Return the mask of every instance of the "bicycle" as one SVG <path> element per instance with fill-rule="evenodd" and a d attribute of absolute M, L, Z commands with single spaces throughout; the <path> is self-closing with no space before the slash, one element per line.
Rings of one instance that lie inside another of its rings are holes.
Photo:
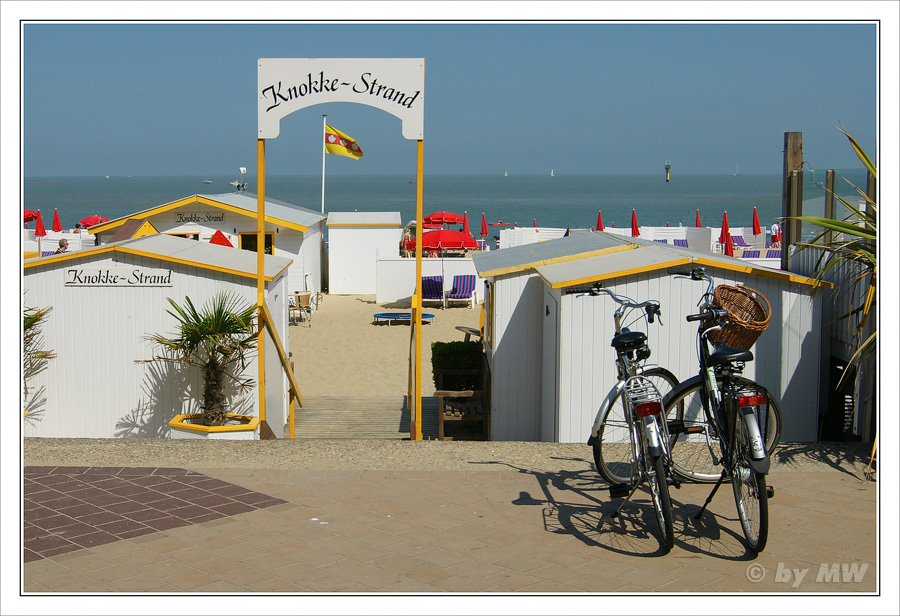
<path fill-rule="evenodd" d="M 742 529 L 751 552 L 761 552 L 766 545 L 768 529 L 768 500 L 775 491 L 766 485 L 771 453 L 780 441 L 781 413 L 777 400 L 761 385 L 742 376 L 745 363 L 753 360 L 752 351 L 730 347 L 709 339 L 709 334 L 722 329 L 728 323 L 728 311 L 716 306 L 714 300 L 714 282 L 702 266 L 685 271 L 674 269 L 669 272 L 696 281 L 706 281 L 708 286 L 700 301 L 700 313 L 686 316 L 687 322 L 699 322 L 698 335 L 699 373 L 676 386 L 665 398 L 664 404 L 670 438 L 673 473 L 685 479 L 716 483 L 695 519 L 699 519 L 723 482 L 730 478 Z"/>
<path fill-rule="evenodd" d="M 650 354 L 646 333 L 632 330 L 628 328 L 642 318 L 652 324 L 660 315 L 660 304 L 655 301 L 635 302 L 628 298 L 621 298 L 608 289 L 596 286 L 590 290 L 592 295 L 607 294 L 619 305 L 614 313 L 615 333 L 611 344 L 616 350 L 617 382 L 610 390 L 597 412 L 587 444 L 592 447 L 594 460 L 598 471 L 610 485 L 610 496 L 625 498 L 611 517 L 616 517 L 643 481 L 647 481 L 661 531 L 663 548 L 667 553 L 674 545 L 673 523 L 668 485 L 670 476 L 678 484 L 669 469 L 669 437 L 663 414 L 663 397 L 677 385 L 678 379 L 669 371 L 658 366 L 648 367 L 644 365 Z M 623 327 L 623 320 L 635 310 L 644 311 Z"/>

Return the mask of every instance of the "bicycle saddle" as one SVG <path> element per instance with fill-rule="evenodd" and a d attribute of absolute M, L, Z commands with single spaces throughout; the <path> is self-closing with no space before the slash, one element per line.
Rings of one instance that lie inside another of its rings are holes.
<path fill-rule="evenodd" d="M 753 355 L 751 351 L 747 350 L 734 348 L 722 343 L 714 343 L 714 352 L 708 357 L 707 366 L 715 366 L 737 362 L 753 361 Z"/>
<path fill-rule="evenodd" d="M 643 332 L 637 331 L 628 331 L 617 335 L 612 339 L 611 346 L 615 348 L 618 351 L 623 351 L 636 350 L 641 348 L 646 345 L 647 336 Z"/>

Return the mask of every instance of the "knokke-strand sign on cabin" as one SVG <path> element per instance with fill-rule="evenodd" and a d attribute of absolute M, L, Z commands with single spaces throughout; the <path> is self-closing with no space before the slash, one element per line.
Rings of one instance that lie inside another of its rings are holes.
<path fill-rule="evenodd" d="M 278 136 L 281 118 L 301 109 L 322 103 L 343 102 L 356 103 L 378 108 L 399 118 L 402 122 L 402 134 L 407 139 L 422 140 L 424 121 L 424 58 L 324 59 L 310 59 L 264 58 L 258 60 L 258 139 L 272 139 Z"/>
<path fill-rule="evenodd" d="M 65 271 L 64 286 L 69 287 L 172 287 L 172 270 L 141 268 L 119 268 L 73 268 Z"/>

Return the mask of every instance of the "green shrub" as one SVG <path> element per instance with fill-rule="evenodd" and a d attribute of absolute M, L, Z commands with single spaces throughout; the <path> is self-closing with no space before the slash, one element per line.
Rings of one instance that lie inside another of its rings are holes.
<path fill-rule="evenodd" d="M 443 369 L 457 370 L 462 369 L 482 369 L 482 360 L 483 356 L 482 343 L 478 341 L 454 341 L 450 342 L 432 342 L 432 365 L 435 387 L 439 388 L 436 370 Z M 479 375 L 444 375 L 442 389 L 459 391 L 478 389 L 481 384 Z"/>

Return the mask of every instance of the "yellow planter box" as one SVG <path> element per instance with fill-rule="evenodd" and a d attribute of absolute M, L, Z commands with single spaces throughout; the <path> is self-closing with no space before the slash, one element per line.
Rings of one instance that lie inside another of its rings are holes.
<path fill-rule="evenodd" d="M 221 426 L 207 426 L 191 422 L 191 420 L 202 417 L 202 413 L 179 414 L 167 423 L 172 430 L 170 438 L 193 439 L 241 439 L 254 440 L 259 439 L 259 417 L 230 413 L 226 414 L 227 418 L 241 423 L 233 423 Z"/>

